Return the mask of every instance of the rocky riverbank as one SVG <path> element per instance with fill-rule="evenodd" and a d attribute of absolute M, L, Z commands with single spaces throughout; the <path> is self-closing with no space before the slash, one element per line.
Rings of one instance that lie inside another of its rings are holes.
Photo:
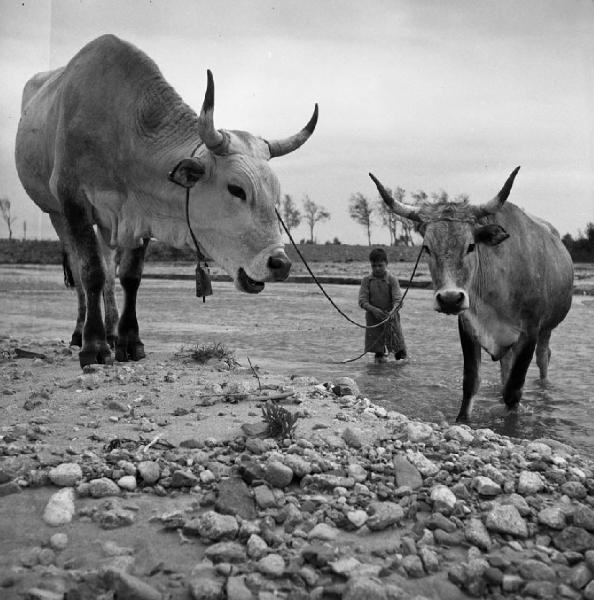
<path fill-rule="evenodd" d="M 176 355 L 149 355 L 145 361 L 79 371 L 77 356 L 61 342 L 0 338 L 0 597 L 43 600 L 74 599 L 338 599 L 576 598 L 594 599 L 594 473 L 591 461 L 555 440 L 513 440 L 483 429 L 445 423 L 421 423 L 377 406 L 360 394 L 354 381 L 344 378 L 329 382 L 306 377 L 278 376 L 260 372 L 257 366 L 239 366 L 228 353 L 199 365 L 196 350 L 181 351 Z"/>

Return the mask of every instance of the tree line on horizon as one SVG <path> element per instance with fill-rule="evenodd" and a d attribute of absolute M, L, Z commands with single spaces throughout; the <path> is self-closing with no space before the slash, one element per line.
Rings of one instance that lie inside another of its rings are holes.
<path fill-rule="evenodd" d="M 412 221 L 392 213 L 381 199 L 373 201 L 358 191 L 350 196 L 348 208 L 350 217 L 365 229 L 369 246 L 371 246 L 371 227 L 376 223 L 388 229 L 390 237 L 390 246 L 402 245 L 413 246 L 414 225 Z M 298 208 L 292 196 L 286 193 L 276 206 L 289 233 L 303 222 L 307 224 L 309 231 L 309 239 L 300 239 L 299 244 L 315 243 L 314 231 L 317 223 L 331 219 L 331 214 L 327 209 L 315 202 L 306 194 L 302 200 L 302 211 Z M 576 239 L 569 232 L 562 237 L 562 241 L 568 250 L 574 262 L 594 262 L 594 222 L 588 222 L 583 232 L 579 230 Z M 6 196 L 0 196 L 0 214 L 8 229 L 8 239 L 12 240 L 14 236 L 14 229 L 17 219 L 12 212 L 11 202 Z M 407 204 L 420 204 L 430 197 L 422 190 L 410 194 L 410 198 L 406 199 Z M 387 188 L 394 198 L 401 202 L 405 202 L 406 190 L 397 186 L 394 190 Z M 447 201 L 451 198 L 445 190 L 434 192 L 430 196 L 433 201 Z M 459 194 L 452 199 L 457 202 L 470 200 L 468 194 Z M 23 240 L 27 240 L 27 223 L 23 220 Z M 342 244 L 336 236 L 333 241 L 325 243 Z"/>

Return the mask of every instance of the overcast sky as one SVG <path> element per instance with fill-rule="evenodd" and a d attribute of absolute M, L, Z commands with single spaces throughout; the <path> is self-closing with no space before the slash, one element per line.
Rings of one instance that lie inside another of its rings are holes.
<path fill-rule="evenodd" d="M 21 188 L 14 165 L 14 144 L 23 85 L 34 73 L 63 65 L 86 43 L 104 33 L 113 33 L 137 45 L 156 61 L 164 75 L 190 106 L 199 111 L 203 99 L 207 67 L 213 71 L 216 87 L 215 124 L 221 128 L 246 130 L 266 137 L 283 137 L 299 130 L 310 117 L 315 101 L 321 106 L 317 132 L 299 151 L 272 161 L 284 192 L 292 195 L 300 205 L 304 194 L 330 211 L 332 220 L 315 228 L 319 242 L 337 237 L 343 242 L 366 243 L 365 231 L 347 216 L 350 194 L 360 192 L 375 200 L 378 196 L 367 174 L 372 170 L 388 187 L 467 194 L 477 203 L 493 197 L 516 165 L 522 166 L 511 196 L 513 202 L 553 223 L 563 233 L 575 234 L 594 218 L 594 2 L 590 0 L 279 0 L 113 0 L 0 0 L 0 196 L 9 196 L 19 221 L 14 231 L 21 238 L 23 221 L 27 221 L 28 237 L 51 237 L 51 226 Z M 388 234 L 375 225 L 371 242 L 386 243 Z M 304 224 L 295 232 L 297 239 L 308 236 Z M 8 232 L 2 221 L 0 235 Z"/>

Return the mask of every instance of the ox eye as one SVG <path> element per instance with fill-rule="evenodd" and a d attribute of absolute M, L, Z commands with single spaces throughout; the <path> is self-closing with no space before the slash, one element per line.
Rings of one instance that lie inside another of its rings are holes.
<path fill-rule="evenodd" d="M 431 256 L 431 252 L 429 248 L 427 247 L 429 246 L 423 245 L 423 248 L 425 252 L 426 252 L 428 256 Z"/>
<path fill-rule="evenodd" d="M 470 243 L 467 248 L 467 253 L 472 253 L 475 249 L 475 245 L 474 243 Z"/>
<path fill-rule="evenodd" d="M 246 194 L 243 188 L 239 186 L 230 184 L 228 186 L 228 190 L 230 194 L 244 201 L 246 200 Z"/>

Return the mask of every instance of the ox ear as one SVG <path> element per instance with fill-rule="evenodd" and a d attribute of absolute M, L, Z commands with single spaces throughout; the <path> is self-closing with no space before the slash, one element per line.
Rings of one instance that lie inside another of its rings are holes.
<path fill-rule="evenodd" d="M 202 178 L 205 172 L 205 167 L 203 163 L 195 157 L 182 159 L 168 175 L 169 180 L 185 188 L 191 188 Z"/>
<path fill-rule="evenodd" d="M 489 224 L 475 229 L 474 236 L 475 242 L 484 244 L 488 246 L 496 246 L 511 236 L 498 224 Z"/>

